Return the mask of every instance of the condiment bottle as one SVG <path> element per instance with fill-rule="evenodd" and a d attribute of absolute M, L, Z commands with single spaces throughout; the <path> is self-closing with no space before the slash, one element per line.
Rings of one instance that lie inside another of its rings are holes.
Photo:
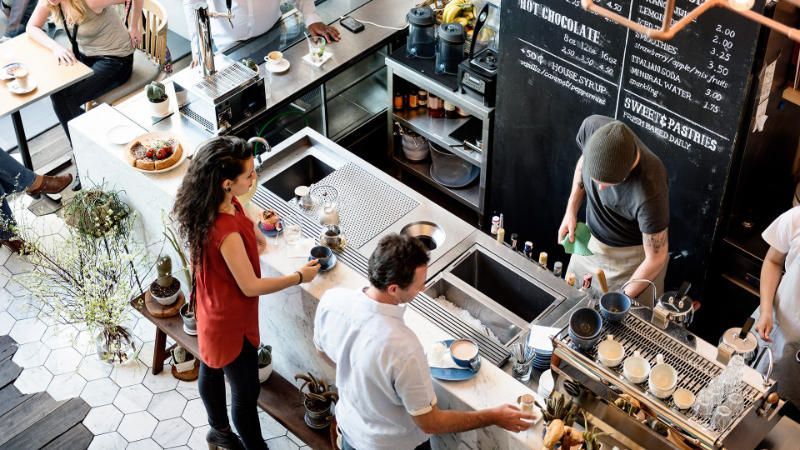
<path fill-rule="evenodd" d="M 447 101 L 444 101 L 444 106 L 443 106 L 446 118 L 454 118 L 458 117 L 458 115 L 455 108 L 455 105 Z"/>
<path fill-rule="evenodd" d="M 533 243 L 530 241 L 526 241 L 524 244 L 523 254 L 528 258 L 530 259 L 532 256 L 533 247 Z"/>
<path fill-rule="evenodd" d="M 545 252 L 540 252 L 538 261 L 540 266 L 541 266 L 546 269 L 547 269 L 548 258 L 548 254 Z"/>
<path fill-rule="evenodd" d="M 557 260 L 554 264 L 553 270 L 553 274 L 558 277 L 560 278 L 562 276 L 563 266 L 562 262 L 558 261 Z"/>
<path fill-rule="evenodd" d="M 585 290 L 589 290 L 591 287 L 593 276 L 591 273 L 588 273 L 583 276 L 582 287 Z"/>
<path fill-rule="evenodd" d="M 491 222 L 490 233 L 492 236 L 496 236 L 500 227 L 500 217 L 498 216 L 493 216 Z"/>
<path fill-rule="evenodd" d="M 512 233 L 511 236 L 511 246 L 512 250 L 517 250 L 518 238 L 518 234 L 516 233 Z"/>
<path fill-rule="evenodd" d="M 570 272 L 571 273 L 567 273 L 565 280 L 566 281 L 568 285 L 574 287 L 576 283 L 576 276 L 574 273 Z"/>
<path fill-rule="evenodd" d="M 431 93 L 430 93 L 428 97 L 428 112 L 430 117 L 436 118 L 440 118 L 444 116 L 443 101 L 438 97 Z"/>
<path fill-rule="evenodd" d="M 420 89 L 418 92 L 418 106 L 421 107 L 426 107 L 427 105 L 428 99 L 428 95 L 427 91 Z"/>
<path fill-rule="evenodd" d="M 499 244 L 503 244 L 504 243 L 505 233 L 505 229 L 501 227 L 502 228 L 498 228 L 497 237 L 496 239 Z"/>
<path fill-rule="evenodd" d="M 399 111 L 403 110 L 404 106 L 404 100 L 402 92 L 398 90 L 396 90 L 396 91 L 393 98 L 393 106 L 395 111 Z"/>
<path fill-rule="evenodd" d="M 418 98 L 417 93 L 416 93 L 412 91 L 408 96 L 408 105 L 409 109 L 416 109 L 418 106 Z"/>

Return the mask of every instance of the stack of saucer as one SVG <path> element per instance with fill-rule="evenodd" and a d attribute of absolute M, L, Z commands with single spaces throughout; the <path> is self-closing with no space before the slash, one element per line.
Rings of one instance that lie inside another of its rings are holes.
<path fill-rule="evenodd" d="M 550 336 L 556 334 L 559 330 L 555 328 L 536 325 L 532 326 L 528 345 L 535 349 L 536 354 L 533 363 L 534 369 L 541 371 L 546 370 L 550 368 L 551 359 L 553 351 L 553 345 Z"/>
<path fill-rule="evenodd" d="M 552 375 L 552 371 L 548 369 L 542 373 L 538 381 L 538 387 L 537 392 L 542 398 L 547 399 L 551 394 L 554 387 L 554 380 Z"/>

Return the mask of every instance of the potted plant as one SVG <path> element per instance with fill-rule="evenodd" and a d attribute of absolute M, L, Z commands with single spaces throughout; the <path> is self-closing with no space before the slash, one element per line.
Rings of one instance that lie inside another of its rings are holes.
<path fill-rule="evenodd" d="M 197 335 L 195 312 L 196 301 L 194 285 L 195 281 L 192 273 L 190 269 L 190 264 L 185 249 L 179 240 L 173 225 L 172 219 L 165 214 L 162 218 L 165 229 L 163 234 L 181 261 L 183 274 L 188 283 L 189 295 L 189 300 L 180 308 L 180 314 L 183 321 L 183 329 L 185 333 L 193 336 Z"/>
<path fill-rule="evenodd" d="M 298 374 L 294 376 L 296 381 L 303 380 L 300 391 L 303 396 L 303 401 L 305 409 L 304 419 L 306 424 L 313 429 L 323 429 L 328 427 L 333 417 L 331 411 L 331 407 L 338 399 L 338 395 L 335 391 L 335 386 L 327 384 L 324 380 L 318 379 L 310 373 L 304 374 Z"/>
<path fill-rule="evenodd" d="M 169 306 L 174 304 L 177 300 L 180 293 L 180 281 L 176 278 L 172 276 L 172 265 L 170 256 L 162 256 L 158 261 L 156 265 L 158 276 L 156 280 L 150 284 L 149 290 L 152 297 L 156 302 L 163 306 Z"/>
<path fill-rule="evenodd" d="M 122 363 L 134 358 L 137 352 L 132 332 L 124 323 L 129 313 L 129 300 L 143 294 L 138 273 L 147 266 L 147 253 L 130 232 L 136 216 L 116 193 L 95 188 L 81 190 L 64 209 L 65 222 L 69 225 L 63 232 L 45 234 L 38 227 L 19 225 L 14 231 L 28 243 L 28 260 L 34 270 L 19 276 L 19 282 L 53 309 L 54 317 L 65 323 L 84 323 L 94 334 L 99 358 L 108 363 Z"/>
<path fill-rule="evenodd" d="M 155 117 L 161 117 L 166 116 L 169 112 L 169 104 L 165 86 L 159 82 L 153 81 L 146 86 L 145 91 L 151 106 L 151 114 Z"/>
<path fill-rule="evenodd" d="M 181 373 L 189 371 L 193 369 L 195 365 L 195 357 L 190 353 L 182 346 L 176 345 L 171 352 L 173 361 L 173 365 L 177 372 Z"/>
<path fill-rule="evenodd" d="M 258 368 L 259 382 L 262 383 L 268 379 L 272 372 L 272 357 L 271 355 L 272 347 L 268 345 L 261 344 L 258 349 Z"/>

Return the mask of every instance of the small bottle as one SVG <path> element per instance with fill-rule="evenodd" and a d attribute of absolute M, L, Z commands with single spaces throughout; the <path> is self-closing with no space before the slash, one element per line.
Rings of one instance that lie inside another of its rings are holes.
<path fill-rule="evenodd" d="M 557 260 L 554 264 L 553 269 L 553 274 L 556 276 L 560 278 L 562 276 L 563 266 L 562 262 L 558 261 Z"/>
<path fill-rule="evenodd" d="M 491 222 L 490 233 L 492 236 L 496 236 L 500 227 L 500 217 L 498 216 L 493 216 Z"/>
<path fill-rule="evenodd" d="M 532 258 L 533 247 L 533 243 L 530 241 L 526 241 L 524 244 L 523 253 L 528 259 Z"/>
<path fill-rule="evenodd" d="M 575 287 L 576 281 L 576 276 L 574 273 L 570 272 L 571 273 L 567 273 L 565 281 L 566 281 L 569 286 Z"/>
<path fill-rule="evenodd" d="M 428 98 L 428 94 L 427 91 L 420 89 L 418 92 L 418 106 L 421 107 L 427 107 Z"/>
<path fill-rule="evenodd" d="M 547 269 L 548 258 L 548 254 L 545 252 L 540 252 L 538 261 L 539 265 L 543 267 L 545 269 Z"/>
<path fill-rule="evenodd" d="M 397 91 L 396 89 L 393 99 L 393 107 L 395 111 L 402 111 L 404 108 L 404 100 L 402 92 L 398 89 Z"/>
<path fill-rule="evenodd" d="M 428 97 L 428 110 L 429 116 L 435 118 L 439 118 L 444 117 L 444 111 L 443 104 L 442 100 L 438 97 L 431 93 Z"/>
<path fill-rule="evenodd" d="M 501 227 L 499 229 L 498 227 L 497 238 L 496 236 L 497 243 L 502 244 L 504 243 L 505 233 L 505 229 Z"/>
<path fill-rule="evenodd" d="M 454 118 L 458 117 L 454 104 L 447 102 L 449 101 L 444 101 L 444 105 L 443 106 L 446 118 Z"/>
<path fill-rule="evenodd" d="M 417 94 L 413 90 L 412 92 L 408 94 L 408 108 L 411 109 L 416 109 L 418 106 L 418 98 Z"/>
<path fill-rule="evenodd" d="M 511 249 L 515 251 L 517 250 L 518 240 L 518 234 L 516 233 L 512 233 L 511 236 Z"/>

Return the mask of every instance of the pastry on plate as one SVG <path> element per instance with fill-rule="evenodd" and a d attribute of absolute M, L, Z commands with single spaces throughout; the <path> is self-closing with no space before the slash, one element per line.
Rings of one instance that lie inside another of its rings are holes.
<path fill-rule="evenodd" d="M 139 169 L 149 171 L 163 170 L 171 167 L 178 163 L 181 159 L 183 150 L 181 145 L 175 138 L 163 136 L 149 136 L 145 135 L 132 142 L 128 148 L 127 158 L 131 165 Z"/>

